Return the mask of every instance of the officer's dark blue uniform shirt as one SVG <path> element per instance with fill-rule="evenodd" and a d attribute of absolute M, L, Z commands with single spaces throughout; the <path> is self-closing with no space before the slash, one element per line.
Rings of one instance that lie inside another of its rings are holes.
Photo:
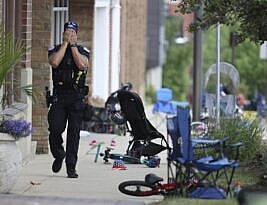
<path fill-rule="evenodd" d="M 79 71 L 79 70 L 76 65 L 73 58 L 71 48 L 69 45 L 66 50 L 65 54 L 61 62 L 57 68 L 56 69 L 52 69 L 52 75 L 53 85 L 54 87 L 69 88 L 73 87 L 76 81 L 77 75 L 78 77 L 78 72 L 83 72 L 83 76 L 80 78 L 80 82 L 77 82 L 77 85 L 80 87 L 84 86 L 85 82 L 85 79 L 86 71 Z M 86 48 L 79 45 L 77 45 L 77 47 L 80 53 L 81 54 L 87 57 L 89 61 L 90 55 L 90 51 Z M 61 45 L 62 44 L 60 44 L 48 50 L 48 57 L 55 52 L 56 52 L 60 49 Z"/>

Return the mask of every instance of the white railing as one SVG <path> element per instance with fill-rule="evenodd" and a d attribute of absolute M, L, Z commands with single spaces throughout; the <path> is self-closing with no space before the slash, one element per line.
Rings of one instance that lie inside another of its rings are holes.
<path fill-rule="evenodd" d="M 68 21 L 69 17 L 68 12 L 69 1 L 67 0 L 55 0 L 54 3 L 53 14 L 53 18 L 52 37 L 53 37 L 52 41 L 54 45 L 61 43 L 63 30 L 64 28 L 64 23 Z"/>

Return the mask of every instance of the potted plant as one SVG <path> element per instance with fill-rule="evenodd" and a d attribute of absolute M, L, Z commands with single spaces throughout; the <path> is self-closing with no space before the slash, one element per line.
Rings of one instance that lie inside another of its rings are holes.
<path fill-rule="evenodd" d="M 29 136 L 32 132 L 32 127 L 30 123 L 23 119 L 11 119 L 9 120 L 2 120 L 0 127 L 0 168 L 1 166 L 0 173 L 0 193 L 8 193 L 15 183 L 20 172 L 22 165 L 22 157 L 20 149 L 17 147 L 16 142 L 18 139 Z"/>
<path fill-rule="evenodd" d="M 9 135 L 12 139 L 17 140 L 17 139 L 29 136 L 32 132 L 32 130 L 31 123 L 26 121 L 27 120 L 21 119 L 11 119 L 9 120 L 2 120 L 2 122 L 0 122 L 0 133 L 4 133 Z"/>
<path fill-rule="evenodd" d="M 6 32 L 3 26 L 1 24 L 0 26 L 0 89 L 2 90 L 3 85 L 9 82 L 6 82 L 6 76 L 13 70 L 15 65 L 20 61 L 24 53 L 24 50 L 23 45 L 21 41 L 15 41 L 11 33 L 10 32 Z M 2 109 L 4 109 L 6 102 L 6 96 L 1 91 L 0 95 L 1 99 Z"/>
<path fill-rule="evenodd" d="M 20 150 L 17 146 L 16 141 L 19 139 L 30 135 L 32 131 L 31 124 L 22 119 L 10 119 L 10 117 L 3 114 L 3 110 L 7 107 L 6 102 L 6 96 L 3 92 L 3 85 L 7 84 L 6 77 L 14 68 L 15 65 L 19 62 L 22 57 L 24 53 L 23 44 L 19 41 L 15 41 L 11 33 L 6 32 L 3 26 L 0 25 L 0 98 L 1 102 L 0 111 L 0 193 L 8 193 L 15 183 L 19 174 L 22 164 L 22 155 Z"/>

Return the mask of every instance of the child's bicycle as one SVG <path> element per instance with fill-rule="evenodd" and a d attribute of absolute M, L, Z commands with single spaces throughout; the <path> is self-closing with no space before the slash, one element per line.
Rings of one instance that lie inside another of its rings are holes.
<path fill-rule="evenodd" d="M 164 195 L 162 196 L 176 195 L 179 190 L 178 184 L 173 183 L 175 182 L 162 183 L 163 180 L 164 179 L 152 173 L 145 175 L 145 180 L 143 181 L 139 180 L 135 180 L 125 181 L 119 184 L 118 188 L 120 192 L 124 193 L 124 194 L 133 196 L 142 197 L 156 195 Z"/>
<path fill-rule="evenodd" d="M 160 163 L 160 158 L 156 156 L 152 156 L 141 159 L 140 157 L 136 157 L 131 155 L 115 153 L 111 153 L 109 152 L 113 149 L 109 147 L 108 146 L 104 152 L 105 153 L 100 153 L 100 156 L 103 157 L 104 163 L 108 163 L 109 161 L 109 159 L 116 160 L 121 160 L 128 164 L 143 164 L 147 165 L 147 166 L 152 168 L 157 167 L 159 167 Z"/>
<path fill-rule="evenodd" d="M 140 164 L 140 159 L 129 155 L 116 153 L 110 153 L 113 148 L 107 147 L 105 151 L 103 152 L 105 153 L 100 153 L 100 156 L 103 157 L 104 163 L 108 163 L 109 161 L 109 159 L 116 160 L 121 160 L 127 163 L 136 164 Z"/>
<path fill-rule="evenodd" d="M 153 195 L 174 196 L 186 196 L 188 192 L 189 193 L 200 187 L 206 186 L 205 184 L 201 183 L 199 179 L 192 175 L 189 180 L 176 181 L 178 180 L 173 178 L 168 178 L 168 182 L 163 182 L 163 178 L 160 177 L 152 173 L 150 173 L 145 176 L 145 180 L 144 181 L 138 180 L 132 180 L 121 182 L 118 187 L 119 191 L 127 195 L 141 197 L 151 196 Z"/>

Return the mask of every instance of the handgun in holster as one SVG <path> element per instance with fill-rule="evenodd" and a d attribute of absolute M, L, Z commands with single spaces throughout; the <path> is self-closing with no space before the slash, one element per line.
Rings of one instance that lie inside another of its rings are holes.
<path fill-rule="evenodd" d="M 48 109 L 50 106 L 50 104 L 52 104 L 54 100 L 53 99 L 53 95 L 52 97 L 51 92 L 48 87 L 48 86 L 45 87 L 46 93 L 46 105 Z"/>

